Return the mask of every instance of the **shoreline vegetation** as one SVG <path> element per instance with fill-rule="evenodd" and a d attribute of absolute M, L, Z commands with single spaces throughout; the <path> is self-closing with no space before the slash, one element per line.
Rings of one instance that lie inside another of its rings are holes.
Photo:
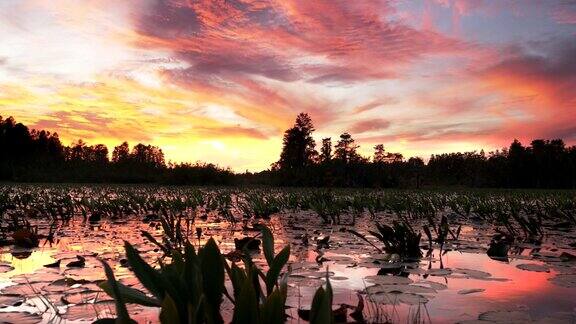
<path fill-rule="evenodd" d="M 515 139 L 508 148 L 487 153 L 480 151 L 432 155 L 427 164 L 419 157 L 404 158 L 400 153 L 387 152 L 383 144 L 375 145 L 373 157 L 362 156 L 357 152 L 358 146 L 350 133 L 343 133 L 333 145 L 331 138 L 322 138 L 319 150 L 312 135 L 315 129 L 311 118 L 304 112 L 297 116 L 293 127 L 285 131 L 282 150 L 279 160 L 271 165 L 270 169 L 254 173 L 238 173 L 211 163 L 177 163 L 166 162 L 161 148 L 141 143 L 131 146 L 126 141 L 111 150 L 103 144 L 89 145 L 81 139 L 68 146 L 63 145 L 57 134 L 46 130 L 33 130 L 11 117 L 4 119 L 0 116 L 0 182 L 59 183 L 123 183 L 181 185 L 219 185 L 252 186 L 263 185 L 305 187 L 428 188 L 445 186 L 491 188 L 576 189 L 576 146 L 568 146 L 560 139 L 545 140 L 537 139 L 525 146 Z"/>
<path fill-rule="evenodd" d="M 4 304 L 13 308 L 0 318 L 14 323 L 68 320 L 94 321 L 98 323 L 280 323 L 297 321 L 315 323 L 415 323 L 448 322 L 445 313 L 455 313 L 448 320 L 459 323 L 496 318 L 510 319 L 519 302 L 527 304 L 521 323 L 573 323 L 573 291 L 576 281 L 576 260 L 574 235 L 576 202 L 572 191 L 549 192 L 514 190 L 494 192 L 487 190 L 455 191 L 288 188 L 208 188 L 135 186 L 19 186 L 0 186 L 0 245 L 8 262 L 2 263 Z M 534 291 L 559 301 L 533 319 L 528 311 Z M 527 278 L 547 285 L 520 290 L 514 288 Z M 447 295 L 456 295 L 458 305 L 454 312 L 446 309 Z M 23 273 L 17 270 L 22 259 L 37 264 Z M 510 300 L 509 294 L 498 295 L 491 292 L 510 290 L 521 298 Z M 482 294 L 472 303 L 466 300 L 468 294 Z"/>

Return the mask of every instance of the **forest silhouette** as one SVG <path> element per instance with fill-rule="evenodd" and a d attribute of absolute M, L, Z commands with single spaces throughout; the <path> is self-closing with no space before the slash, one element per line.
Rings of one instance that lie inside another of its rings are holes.
<path fill-rule="evenodd" d="M 186 185 L 265 185 L 331 187 L 390 187 L 419 188 L 425 186 L 453 186 L 507 188 L 576 188 L 576 146 L 568 146 L 560 139 L 547 140 L 535 139 L 526 147 L 515 139 L 508 148 L 487 153 L 481 151 L 450 153 L 432 155 L 427 163 L 417 156 L 405 160 L 401 153 L 386 152 L 384 144 L 375 145 L 373 157 L 365 157 L 358 153 L 358 146 L 350 133 L 342 133 L 333 145 L 331 138 L 323 138 L 318 152 L 313 135 L 315 128 L 309 114 L 300 113 L 293 126 L 284 132 L 282 151 L 278 161 L 272 164 L 271 168 L 262 172 L 237 174 L 228 169 L 209 163 L 167 163 L 160 147 L 140 143 L 131 147 L 125 142 L 113 148 L 112 152 L 103 144 L 89 145 L 81 139 L 68 146 L 63 145 L 57 134 L 44 130 L 31 130 L 11 117 L 4 120 L 0 115 L 0 181 L 32 182 L 125 183 L 148 183 Z"/>

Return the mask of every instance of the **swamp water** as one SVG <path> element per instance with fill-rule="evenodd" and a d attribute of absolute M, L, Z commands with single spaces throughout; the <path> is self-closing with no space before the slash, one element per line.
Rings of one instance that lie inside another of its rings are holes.
<path fill-rule="evenodd" d="M 334 290 L 334 308 L 358 304 L 359 298 L 363 298 L 365 318 L 370 322 L 413 323 L 454 323 L 458 322 L 481 323 L 575 323 L 576 317 L 576 237 L 574 232 L 548 229 L 542 245 L 516 244 L 507 260 L 493 260 L 485 253 L 493 231 L 488 225 L 470 223 L 463 227 L 459 240 L 445 244 L 442 250 L 425 251 L 421 261 L 406 263 L 390 263 L 390 255 L 380 254 L 371 246 L 344 230 L 345 226 L 324 226 L 313 212 L 276 214 L 268 224 L 274 234 L 277 251 L 291 243 L 288 312 L 290 322 L 299 322 L 298 309 L 308 309 L 315 290 L 324 283 L 327 270 Z M 111 265 L 118 281 L 138 289 L 142 287 L 128 269 L 124 257 L 123 239 L 131 242 L 149 262 L 154 263 L 163 254 L 139 234 L 143 229 L 161 238 L 161 229 L 134 216 L 121 221 L 103 220 L 92 225 L 76 219 L 57 229 L 53 242 L 42 241 L 39 248 L 27 249 L 3 247 L 0 253 L 0 322 L 23 323 L 51 322 L 64 323 L 84 323 L 114 315 L 114 301 L 96 286 L 105 276 L 98 258 L 106 261 Z M 225 222 L 197 222 L 196 226 L 203 228 L 202 245 L 210 236 L 218 240 L 223 254 L 234 250 L 234 239 L 255 235 L 255 232 L 243 232 L 241 223 L 235 225 Z M 139 322 L 157 322 L 159 309 L 130 305 L 128 309 L 133 319 Z M 352 229 L 365 234 L 373 222 L 363 216 Z M 224 318 L 231 318 L 231 305 L 224 300 Z M 316 240 L 330 236 L 327 246 L 318 247 Z M 265 267 L 262 253 L 253 255 L 257 264 Z M 48 231 L 49 224 L 38 223 L 41 232 Z M 82 257 L 85 261 L 83 266 L 73 267 Z M 59 260 L 60 267 L 44 267 Z M 191 234 L 190 239 L 196 244 L 195 235 Z M 308 237 L 308 245 L 304 244 L 303 237 Z M 386 223 L 387 215 L 382 215 L 382 221 Z"/>

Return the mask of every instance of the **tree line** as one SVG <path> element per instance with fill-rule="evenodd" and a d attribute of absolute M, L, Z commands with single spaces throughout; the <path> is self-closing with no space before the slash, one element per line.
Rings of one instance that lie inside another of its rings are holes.
<path fill-rule="evenodd" d="M 272 165 L 272 171 L 266 173 L 266 177 L 271 177 L 275 184 L 293 186 L 381 187 L 458 186 L 504 188 L 576 188 L 576 146 L 566 146 L 561 139 L 548 140 L 536 139 L 527 146 L 523 146 L 517 139 L 507 148 L 487 153 L 481 151 L 450 153 L 432 155 L 427 163 L 417 156 L 405 160 L 401 153 L 386 152 L 383 144 L 375 145 L 372 158 L 361 156 L 357 151 L 359 147 L 349 133 L 342 133 L 334 146 L 330 137 L 322 139 L 319 153 L 313 138 L 314 126 L 309 114 L 301 113 L 297 117 L 293 127 L 285 131 L 280 159 Z"/>
<path fill-rule="evenodd" d="M 0 181 L 41 182 L 153 183 L 182 184 L 232 184 L 235 176 L 230 170 L 221 168 L 213 164 L 195 163 L 197 164 L 182 163 L 178 164 L 166 163 L 164 154 L 159 147 L 140 143 L 130 148 L 129 144 L 125 142 L 115 147 L 110 155 L 107 146 L 103 144 L 89 145 L 81 139 L 69 146 L 63 145 L 59 138 L 58 134 L 43 130 L 31 130 L 21 123 L 17 123 L 12 117 L 4 119 L 0 115 Z"/>
<path fill-rule="evenodd" d="M 113 148 L 112 152 L 103 144 L 89 145 L 80 139 L 69 146 L 63 145 L 57 134 L 47 131 L 30 129 L 12 118 L 0 119 L 0 181 L 43 182 L 155 183 L 186 185 L 261 185 L 339 187 L 395 187 L 418 188 L 425 186 L 452 186 L 510 188 L 567 188 L 576 189 L 576 146 L 567 146 L 561 139 L 547 140 L 538 139 L 525 146 L 515 139 L 508 148 L 486 153 L 482 151 L 450 153 L 432 155 L 426 164 L 420 157 L 404 158 L 401 153 L 387 152 L 383 144 L 375 145 L 372 157 L 362 156 L 352 135 L 346 132 L 340 135 L 334 144 L 331 138 L 323 138 L 318 150 L 313 135 L 315 128 L 309 115 L 301 113 L 297 117 L 293 126 L 284 132 L 282 151 L 278 160 L 268 170 L 256 173 L 235 174 L 231 170 L 207 163 L 167 163 L 160 147 L 140 143 L 131 147 L 125 142 Z"/>

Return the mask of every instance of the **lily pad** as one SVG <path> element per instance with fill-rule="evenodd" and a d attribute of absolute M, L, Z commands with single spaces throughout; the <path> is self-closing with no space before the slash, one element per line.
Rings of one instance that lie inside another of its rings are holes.
<path fill-rule="evenodd" d="M 44 272 L 36 272 L 32 274 L 25 274 L 27 275 L 22 274 L 17 276 L 12 277 L 12 281 L 19 283 L 25 283 L 48 282 L 52 282 L 63 278 L 63 276 L 57 273 L 51 272 Z"/>
<path fill-rule="evenodd" d="M 462 274 L 469 278 L 474 279 L 483 279 L 491 277 L 491 274 L 487 272 L 477 270 L 456 268 L 458 269 L 453 269 L 454 274 L 455 273 Z"/>
<path fill-rule="evenodd" d="M 479 315 L 478 319 L 484 321 L 495 323 L 519 323 L 517 324 L 531 322 L 531 317 L 527 312 L 517 311 L 489 311 Z"/>
<path fill-rule="evenodd" d="M 419 281 L 413 284 L 416 285 L 420 285 L 427 286 L 437 291 L 440 290 L 444 290 L 448 288 L 448 286 L 442 283 L 434 282 L 435 281 L 430 281 L 422 280 L 424 281 Z"/>
<path fill-rule="evenodd" d="M 572 288 L 576 287 L 576 274 L 560 274 L 548 280 L 559 286 L 567 288 Z"/>
<path fill-rule="evenodd" d="M 291 274 L 290 277 L 297 278 L 317 278 L 315 279 L 325 278 L 326 276 L 326 272 L 324 271 L 318 271 L 316 272 L 306 272 Z M 328 274 L 330 277 L 334 276 L 334 272 L 328 272 Z"/>
<path fill-rule="evenodd" d="M 376 275 L 374 276 L 369 276 L 364 279 L 368 281 L 375 284 L 387 285 L 402 284 L 409 284 L 413 282 L 412 280 L 406 277 L 396 276 L 380 276 Z"/>
<path fill-rule="evenodd" d="M 33 324 L 38 323 L 43 319 L 39 315 L 22 312 L 0 312 L 0 323 L 8 323 L 29 324 Z"/>
<path fill-rule="evenodd" d="M 452 274 L 453 271 L 450 269 L 444 268 L 446 269 L 428 269 L 426 273 L 427 274 L 433 276 L 446 276 Z"/>
<path fill-rule="evenodd" d="M 370 300 L 376 303 L 384 305 L 396 305 L 400 304 L 415 305 L 423 304 L 428 302 L 429 300 L 428 298 L 421 295 L 408 293 L 380 293 L 378 294 L 370 295 Z"/>
<path fill-rule="evenodd" d="M 8 272 L 14 270 L 14 267 L 10 266 L 12 265 L 6 264 L 0 264 L 0 273 L 3 273 Z"/>
<path fill-rule="evenodd" d="M 368 294 L 387 293 L 403 293 L 424 294 L 436 294 L 437 291 L 429 287 L 419 286 L 415 285 L 397 284 L 390 285 L 376 285 L 370 286 L 365 289 Z"/>
<path fill-rule="evenodd" d="M 6 288 L 2 289 L 1 294 L 15 294 L 27 296 L 32 295 L 36 295 L 41 289 L 47 285 L 47 283 L 41 282 L 37 282 L 28 284 L 26 283 L 22 283 L 6 287 Z"/>
<path fill-rule="evenodd" d="M 522 270 L 536 272 L 550 272 L 550 267 L 546 265 L 543 265 L 528 263 L 524 264 L 520 264 L 516 265 L 517 268 Z"/>
<path fill-rule="evenodd" d="M 0 295 L 0 308 L 9 307 L 9 306 L 13 306 L 19 303 L 22 303 L 25 299 L 23 296 L 15 294 L 10 294 L 12 295 L 7 294 L 4 294 Z"/>
<path fill-rule="evenodd" d="M 478 293 L 483 292 L 486 290 L 482 288 L 477 288 L 475 289 L 463 289 L 458 291 L 458 294 L 463 295 Z"/>

